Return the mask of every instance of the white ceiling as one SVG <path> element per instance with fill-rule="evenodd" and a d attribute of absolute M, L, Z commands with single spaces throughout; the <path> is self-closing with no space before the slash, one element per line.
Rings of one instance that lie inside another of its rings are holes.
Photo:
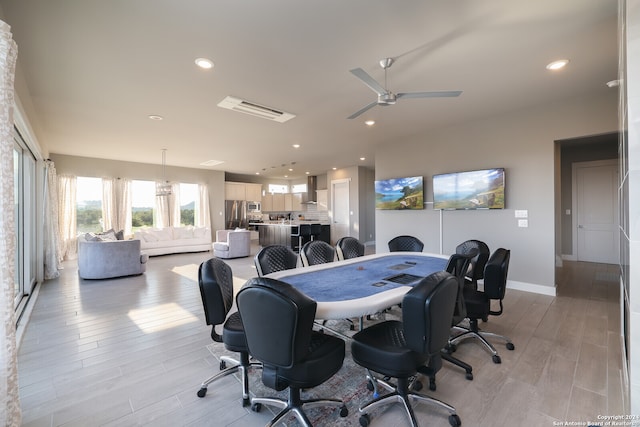
<path fill-rule="evenodd" d="M 199 163 L 213 159 L 225 162 L 209 169 L 282 178 L 286 173 L 291 178 L 359 164 L 373 167 L 375 146 L 440 127 L 577 96 L 611 90 L 604 84 L 617 76 L 617 1 L 613 0 L 113 0 L 0 0 L 0 7 L 18 45 L 18 69 L 28 88 L 35 115 L 29 116 L 39 141 L 53 153 L 160 164 L 162 148 L 167 148 L 167 165 L 208 169 Z M 403 99 L 393 106 L 377 106 L 353 121 L 346 118 L 376 98 L 376 94 L 348 71 L 360 67 L 383 84 L 385 75 L 377 62 L 386 56 L 397 59 L 388 72 L 388 87 L 395 92 L 462 90 L 460 98 Z M 216 104 L 229 95 L 297 114 L 290 122 L 278 123 L 219 108 Z M 561 57 L 571 61 L 563 72 L 546 71 L 545 64 Z M 196 57 L 212 58 L 216 66 L 207 72 L 194 66 Z M 148 115 L 163 115 L 164 121 L 151 121 Z M 378 122 L 371 128 L 363 124 L 370 118 Z"/>

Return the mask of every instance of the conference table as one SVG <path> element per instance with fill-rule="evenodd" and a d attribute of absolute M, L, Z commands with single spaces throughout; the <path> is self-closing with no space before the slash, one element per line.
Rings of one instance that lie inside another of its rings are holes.
<path fill-rule="evenodd" d="M 437 271 L 444 271 L 449 257 L 444 255 L 416 252 L 392 252 L 364 256 L 352 259 L 281 271 L 269 274 L 264 277 L 277 279 L 290 284 L 317 302 L 316 318 L 326 320 L 362 317 L 377 313 L 402 302 L 403 296 L 416 284 L 425 277 Z"/>

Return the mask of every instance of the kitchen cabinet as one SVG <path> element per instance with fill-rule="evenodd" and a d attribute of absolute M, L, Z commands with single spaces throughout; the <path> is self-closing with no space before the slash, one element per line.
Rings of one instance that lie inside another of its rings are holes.
<path fill-rule="evenodd" d="M 274 194 L 273 195 L 273 207 L 272 211 L 279 212 L 283 212 L 285 207 L 284 194 L 280 193 L 276 193 Z"/>
<path fill-rule="evenodd" d="M 260 184 L 252 184 L 248 183 L 246 184 L 245 185 L 245 196 L 247 201 L 261 201 L 262 197 L 262 185 Z"/>
<path fill-rule="evenodd" d="M 302 193 L 292 193 L 292 202 L 291 211 L 302 211 Z"/>
<path fill-rule="evenodd" d="M 329 190 L 326 189 L 322 190 L 316 190 L 317 198 L 317 211 L 327 211 L 328 209 L 328 191 Z"/>
<path fill-rule="evenodd" d="M 231 182 L 225 182 L 225 200 L 246 200 L 245 184 L 241 183 Z"/>
<path fill-rule="evenodd" d="M 288 193 L 284 194 L 284 210 L 289 212 L 293 210 L 292 207 L 292 195 L 291 193 Z"/>
<path fill-rule="evenodd" d="M 261 208 L 262 212 L 272 212 L 273 210 L 273 195 L 269 193 L 263 196 L 261 200 Z"/>

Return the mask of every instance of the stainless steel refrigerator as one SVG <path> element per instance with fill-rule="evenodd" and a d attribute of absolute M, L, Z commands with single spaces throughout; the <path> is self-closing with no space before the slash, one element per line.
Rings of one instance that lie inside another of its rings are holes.
<path fill-rule="evenodd" d="M 240 200 L 225 200 L 225 225 L 226 229 L 244 228 L 248 228 L 247 208 L 246 201 Z"/>

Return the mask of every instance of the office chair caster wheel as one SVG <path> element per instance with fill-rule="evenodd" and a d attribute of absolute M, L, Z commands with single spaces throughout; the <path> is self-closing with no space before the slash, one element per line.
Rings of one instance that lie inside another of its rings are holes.
<path fill-rule="evenodd" d="M 262 408 L 262 404 L 260 403 L 252 403 L 251 406 L 251 410 L 254 412 L 260 412 Z"/>
<path fill-rule="evenodd" d="M 370 418 L 368 414 L 364 414 L 359 418 L 359 422 L 362 427 L 366 427 L 368 426 L 370 422 Z"/>
<path fill-rule="evenodd" d="M 495 364 L 501 364 L 501 359 L 499 355 L 494 355 L 493 354 L 492 359 Z"/>
<path fill-rule="evenodd" d="M 197 396 L 201 398 L 205 397 L 207 393 L 207 389 L 206 387 L 202 387 L 197 393 Z"/>
<path fill-rule="evenodd" d="M 513 351 L 515 348 L 514 344 L 510 342 L 506 343 L 506 348 L 509 350 Z"/>
<path fill-rule="evenodd" d="M 444 349 L 444 350 L 447 354 L 451 354 L 455 352 L 457 349 L 457 345 L 455 344 L 447 344 Z"/>
<path fill-rule="evenodd" d="M 339 416 L 343 418 L 347 416 L 349 412 L 347 407 L 346 406 L 342 406 L 340 409 L 340 411 Z"/>
<path fill-rule="evenodd" d="M 473 380 L 473 374 L 471 372 L 467 372 L 469 373 L 466 373 L 465 378 L 470 381 Z"/>
<path fill-rule="evenodd" d="M 436 391 L 437 388 L 435 378 L 431 379 L 430 378 L 429 385 L 429 389 L 432 391 Z"/>
<path fill-rule="evenodd" d="M 219 368 L 219 370 L 223 370 L 226 369 L 226 362 L 224 361 L 220 361 Z"/>
<path fill-rule="evenodd" d="M 451 414 L 448 419 L 451 426 L 453 427 L 457 427 L 461 426 L 461 421 L 460 417 L 456 414 Z"/>
<path fill-rule="evenodd" d="M 372 381 L 368 381 L 367 384 L 367 389 L 370 391 L 374 391 L 374 385 Z"/>
<path fill-rule="evenodd" d="M 423 386 L 422 382 L 418 380 L 417 380 L 412 383 L 412 388 L 414 391 L 418 391 L 422 390 Z"/>
<path fill-rule="evenodd" d="M 243 398 L 243 402 L 242 405 L 243 407 L 247 407 L 247 406 L 251 405 L 251 402 L 249 398 L 247 397 L 248 398 Z"/>

